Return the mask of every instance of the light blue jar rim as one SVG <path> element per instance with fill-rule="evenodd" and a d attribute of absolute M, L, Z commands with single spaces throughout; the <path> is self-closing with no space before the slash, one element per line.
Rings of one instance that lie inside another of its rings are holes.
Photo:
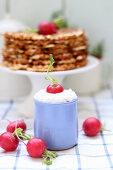
<path fill-rule="evenodd" d="M 34 97 L 34 100 L 40 104 L 51 105 L 61 105 L 62 104 L 63 105 L 72 104 L 78 101 L 78 98 L 75 99 L 71 101 L 65 102 L 53 103 L 40 101 L 38 100 Z"/>

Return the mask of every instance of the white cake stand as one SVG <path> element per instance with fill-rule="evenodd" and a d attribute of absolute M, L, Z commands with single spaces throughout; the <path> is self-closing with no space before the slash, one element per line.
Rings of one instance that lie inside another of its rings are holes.
<path fill-rule="evenodd" d="M 20 75 L 26 75 L 30 80 L 32 85 L 32 89 L 29 95 L 21 105 L 18 110 L 18 113 L 24 115 L 26 117 L 33 117 L 34 112 L 34 108 L 33 97 L 35 93 L 39 91 L 39 90 L 47 87 L 50 83 L 49 81 L 45 80 L 45 78 L 47 74 L 46 72 L 34 72 L 18 70 L 16 71 L 10 70 L 9 68 L 5 67 L 0 67 L 0 69 L 1 69 L 9 73 Z M 70 75 L 74 75 L 85 72 L 89 71 L 94 68 L 98 65 L 100 64 L 99 60 L 94 57 L 90 56 L 88 56 L 88 64 L 86 66 L 79 68 L 71 70 L 65 71 L 49 72 L 50 76 L 55 76 L 55 77 L 58 81 L 59 84 L 62 84 L 65 77 L 65 76 Z"/>

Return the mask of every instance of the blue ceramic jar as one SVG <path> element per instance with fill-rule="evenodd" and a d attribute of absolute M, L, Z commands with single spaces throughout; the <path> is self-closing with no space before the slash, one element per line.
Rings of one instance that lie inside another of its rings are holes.
<path fill-rule="evenodd" d="M 35 104 L 34 124 L 34 136 L 37 137 L 41 138 L 45 141 L 47 145 L 47 149 L 54 150 L 60 150 L 67 149 L 76 145 L 77 144 L 78 136 L 78 124 L 77 105 L 77 99 L 74 100 L 70 102 L 60 103 L 47 103 L 38 101 L 36 98 L 34 98 Z"/>

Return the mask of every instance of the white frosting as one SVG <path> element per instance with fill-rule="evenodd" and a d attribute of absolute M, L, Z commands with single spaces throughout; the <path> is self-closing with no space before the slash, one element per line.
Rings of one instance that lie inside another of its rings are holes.
<path fill-rule="evenodd" d="M 36 92 L 35 98 L 39 101 L 51 103 L 61 103 L 71 101 L 77 98 L 77 96 L 74 91 L 70 90 L 72 89 L 66 90 L 62 91 L 64 92 L 58 93 L 54 93 L 56 94 L 46 92 L 46 89 L 42 89 L 44 90 L 40 90 L 37 94 Z"/>

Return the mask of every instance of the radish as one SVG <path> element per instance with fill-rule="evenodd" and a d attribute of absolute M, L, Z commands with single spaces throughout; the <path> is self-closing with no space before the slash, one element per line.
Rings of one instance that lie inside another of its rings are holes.
<path fill-rule="evenodd" d="M 59 83 L 58 85 L 57 79 L 56 81 L 55 77 L 50 77 L 49 75 L 49 71 L 50 73 L 52 66 L 53 68 L 54 61 L 53 56 L 54 55 L 50 54 L 50 64 L 47 71 L 47 77 L 44 79 L 49 80 L 53 83 L 49 85 L 48 85 L 46 89 L 46 92 L 51 93 L 55 93 L 53 94 L 58 93 L 64 92 L 63 91 L 64 89 L 63 88 Z"/>
<path fill-rule="evenodd" d="M 15 137 L 13 133 L 9 132 L 4 132 L 4 133 L 0 135 L 0 147 L 7 151 L 12 151 L 16 150 L 17 147 L 19 143 L 18 139 Z"/>
<path fill-rule="evenodd" d="M 27 151 L 31 157 L 37 158 L 41 157 L 44 152 L 46 149 L 46 145 L 45 141 L 40 138 L 35 138 L 37 137 L 30 139 L 27 144 Z"/>
<path fill-rule="evenodd" d="M 38 26 L 38 28 L 39 32 L 38 30 L 39 34 L 47 35 L 50 34 L 53 34 L 57 32 L 57 28 L 55 23 L 46 21 L 41 22 Z"/>
<path fill-rule="evenodd" d="M 58 156 L 56 152 L 50 151 L 49 152 L 46 148 L 46 144 L 44 140 L 40 138 L 35 137 L 30 139 L 26 145 L 18 136 L 18 139 L 23 142 L 26 146 L 27 151 L 30 156 L 34 158 L 38 158 L 43 157 L 43 163 L 47 164 L 48 165 L 52 164 L 52 160 L 50 159 L 53 159 L 57 157 Z"/>
<path fill-rule="evenodd" d="M 26 123 L 24 121 L 20 120 L 14 121 L 12 122 L 8 120 L 9 121 L 9 125 L 7 127 L 7 132 L 10 132 L 12 133 L 16 130 L 14 129 L 20 128 L 24 130 L 21 132 L 25 132 L 26 128 Z"/>
<path fill-rule="evenodd" d="M 82 129 L 85 133 L 87 136 L 95 136 L 100 132 L 102 127 L 100 122 L 97 118 L 93 117 L 89 117 L 91 118 L 87 118 L 83 123 L 83 127 L 82 128 L 84 129 Z"/>
<path fill-rule="evenodd" d="M 14 132 L 13 133 L 9 132 L 4 132 L 4 133 L 0 135 L 0 147 L 7 151 L 14 151 L 17 147 L 19 143 L 19 140 L 22 140 L 20 138 L 27 140 L 31 139 L 32 137 L 33 136 L 22 132 L 24 130 L 20 128 L 16 128 Z"/>
<path fill-rule="evenodd" d="M 43 162 L 44 163 L 49 165 L 52 164 L 51 158 L 52 159 L 53 159 L 57 157 L 58 156 L 56 152 L 50 151 L 49 152 L 46 148 L 46 144 L 45 141 L 40 138 L 35 137 L 35 138 L 30 139 L 27 144 L 26 147 L 27 147 L 27 151 L 31 157 L 38 158 L 42 156 L 42 155 L 46 155 L 42 158 L 44 159 Z"/>

